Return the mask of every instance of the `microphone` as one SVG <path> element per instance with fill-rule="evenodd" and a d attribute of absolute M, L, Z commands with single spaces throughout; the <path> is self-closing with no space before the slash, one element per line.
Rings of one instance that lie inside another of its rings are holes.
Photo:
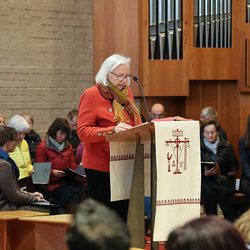
<path fill-rule="evenodd" d="M 141 89 L 144 101 L 147 113 L 148 117 L 148 122 L 152 122 L 151 121 L 149 113 L 148 108 L 145 97 L 143 89 L 141 84 L 136 76 L 135 77 L 134 75 L 133 80 L 138 83 Z"/>

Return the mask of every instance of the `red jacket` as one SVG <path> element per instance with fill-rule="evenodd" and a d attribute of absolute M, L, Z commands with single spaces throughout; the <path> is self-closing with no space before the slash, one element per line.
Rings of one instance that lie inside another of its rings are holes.
<path fill-rule="evenodd" d="M 50 191 L 60 186 L 69 184 L 69 182 L 63 179 L 59 179 L 54 177 L 52 173 L 54 169 L 59 170 L 65 170 L 69 168 L 76 169 L 77 165 L 75 161 L 73 150 L 72 146 L 66 140 L 66 144 L 63 150 L 60 152 L 52 148 L 46 136 L 44 140 L 44 141 L 39 144 L 36 150 L 36 157 L 35 161 L 38 162 L 52 162 L 51 170 L 50 179 L 48 186 L 48 187 Z"/>
<path fill-rule="evenodd" d="M 97 86 L 93 86 L 85 91 L 82 96 L 80 100 L 79 107 L 79 113 L 77 130 L 79 138 L 85 143 L 82 159 L 82 163 L 83 167 L 96 170 L 105 172 L 109 172 L 110 155 L 110 151 L 109 144 L 105 139 L 106 134 L 114 134 L 114 128 L 117 124 L 113 122 L 114 117 L 114 113 L 112 105 L 112 101 L 104 98 L 101 94 Z M 124 113 L 127 118 L 127 124 L 134 126 L 134 122 L 128 114 L 124 108 Z M 133 94 L 130 88 L 128 92 L 128 97 L 134 102 Z"/>

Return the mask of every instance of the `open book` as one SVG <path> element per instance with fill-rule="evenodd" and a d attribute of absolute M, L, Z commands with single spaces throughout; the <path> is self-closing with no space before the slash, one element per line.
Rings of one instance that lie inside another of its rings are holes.
<path fill-rule="evenodd" d="M 217 175 L 227 175 L 228 172 L 235 171 L 235 162 L 227 161 L 223 162 L 201 162 L 202 170 L 204 172 L 206 166 L 208 170 L 212 169 L 214 167 L 218 168 L 217 169 Z"/>
<path fill-rule="evenodd" d="M 42 205 L 46 206 L 51 205 L 51 203 L 48 201 L 37 201 L 30 204 L 35 205 Z M 54 204 L 52 204 L 52 205 L 53 205 Z"/>
<path fill-rule="evenodd" d="M 70 168 L 65 170 L 64 171 L 66 175 L 66 177 L 70 179 L 71 180 L 75 180 L 75 177 L 86 177 L 85 170 L 83 166 L 82 165 L 78 165 L 78 167 L 74 170 Z"/>

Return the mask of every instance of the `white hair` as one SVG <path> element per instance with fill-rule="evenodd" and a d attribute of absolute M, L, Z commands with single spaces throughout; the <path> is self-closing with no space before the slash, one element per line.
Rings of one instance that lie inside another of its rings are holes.
<path fill-rule="evenodd" d="M 14 115 L 9 121 L 8 126 L 14 128 L 19 132 L 25 132 L 29 130 L 30 130 L 31 127 L 30 126 L 26 120 L 22 116 L 18 115 Z"/>
<path fill-rule="evenodd" d="M 206 107 L 202 109 L 201 114 L 204 118 L 214 118 L 218 117 L 218 115 L 216 111 L 213 107 Z"/>
<path fill-rule="evenodd" d="M 113 54 L 113 55 L 107 58 L 103 63 L 100 69 L 95 78 L 96 83 L 101 83 L 107 86 L 107 74 L 113 70 L 120 65 L 123 64 L 127 65 L 129 68 L 130 66 L 131 59 L 120 54 Z M 130 84 L 130 80 L 128 80 L 127 83 L 128 87 Z"/>

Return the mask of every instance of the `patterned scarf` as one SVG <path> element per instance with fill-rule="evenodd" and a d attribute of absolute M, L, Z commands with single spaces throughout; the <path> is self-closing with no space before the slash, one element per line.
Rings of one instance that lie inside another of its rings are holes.
<path fill-rule="evenodd" d="M 125 114 L 124 114 L 123 110 L 123 106 L 124 104 L 126 110 L 131 118 L 133 119 L 134 123 L 134 125 L 138 125 L 142 123 L 140 115 L 138 110 L 135 105 L 129 97 L 127 97 L 129 87 L 126 85 L 121 91 L 114 86 L 113 84 L 108 81 L 108 86 L 104 86 L 103 84 L 96 84 L 99 89 L 101 93 L 104 98 L 109 100 L 113 100 L 112 106 L 113 106 L 115 116 L 113 121 L 117 124 L 121 122 L 126 123 L 127 123 Z"/>

